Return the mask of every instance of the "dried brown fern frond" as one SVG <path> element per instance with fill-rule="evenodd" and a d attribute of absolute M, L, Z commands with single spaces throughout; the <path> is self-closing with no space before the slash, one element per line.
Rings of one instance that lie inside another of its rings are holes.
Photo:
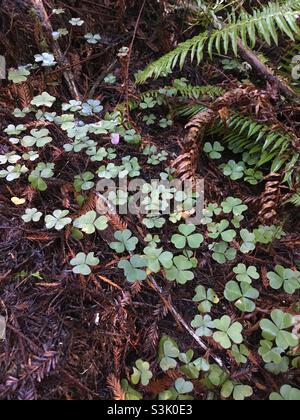
<path fill-rule="evenodd" d="M 19 104 L 22 109 L 24 108 L 28 108 L 32 99 L 33 95 L 31 91 L 30 86 L 29 84 L 25 82 L 25 83 L 16 84 L 12 84 L 11 88 L 10 88 L 14 97 L 16 97 Z"/>
<path fill-rule="evenodd" d="M 227 92 L 212 103 L 209 108 L 206 108 L 194 116 L 185 127 L 185 133 L 183 141 L 183 153 L 173 162 L 172 166 L 176 169 L 177 175 L 183 181 L 189 180 L 195 185 L 197 178 L 197 163 L 202 140 L 204 136 L 206 128 L 219 116 L 224 120 L 229 114 L 229 110 L 234 107 L 238 107 L 240 109 L 248 108 L 250 107 L 256 109 L 258 104 L 262 103 L 261 97 L 264 96 L 264 102 L 266 102 L 265 97 L 266 93 L 264 91 L 260 91 L 251 86 L 246 86 L 233 89 Z"/>
<path fill-rule="evenodd" d="M 177 176 L 184 181 L 191 181 L 195 186 L 197 177 L 196 175 L 197 169 L 197 163 L 199 155 L 200 146 L 204 135 L 205 129 L 210 122 L 214 119 L 216 115 L 214 111 L 210 110 L 205 110 L 194 117 L 185 127 L 186 133 L 184 137 L 183 144 L 183 153 L 174 161 L 172 165 L 176 170 Z"/>
<path fill-rule="evenodd" d="M 124 401 L 126 398 L 125 399 L 125 394 L 122 388 L 120 381 L 115 375 L 112 374 L 108 376 L 107 380 L 107 384 L 109 388 L 112 392 L 114 400 L 120 401 Z"/>
<path fill-rule="evenodd" d="M 127 223 L 118 215 L 116 210 L 114 206 L 110 203 L 108 199 L 98 192 L 97 192 L 95 196 L 95 205 L 97 212 L 101 214 L 105 214 L 108 219 L 111 226 L 116 230 L 123 230 L 127 229 Z"/>
<path fill-rule="evenodd" d="M 275 224 L 277 217 L 277 209 L 279 204 L 280 196 L 280 190 L 282 175 L 277 173 L 272 173 L 266 177 L 266 182 L 265 189 L 261 197 L 261 209 L 259 213 L 259 219 L 262 223 L 267 224 Z"/>
<path fill-rule="evenodd" d="M 59 237 L 59 234 L 55 234 L 55 233 L 52 234 L 44 232 L 37 231 L 33 231 L 31 232 L 25 233 L 25 237 L 27 240 L 34 241 L 48 241 L 53 240 Z"/>

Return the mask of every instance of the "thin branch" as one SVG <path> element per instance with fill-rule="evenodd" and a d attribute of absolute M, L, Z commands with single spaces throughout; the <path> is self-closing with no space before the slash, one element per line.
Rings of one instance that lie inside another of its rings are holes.
<path fill-rule="evenodd" d="M 59 64 L 66 67 L 70 66 L 69 61 L 63 53 L 57 40 L 53 40 L 52 36 L 53 28 L 43 3 L 43 0 L 31 0 L 32 5 L 38 16 L 44 28 L 47 32 L 50 39 L 52 39 L 52 43 L 53 49 Z M 75 79 L 73 74 L 70 70 L 66 69 L 63 73 L 65 79 L 72 97 L 80 100 L 82 97 L 76 85 Z"/>

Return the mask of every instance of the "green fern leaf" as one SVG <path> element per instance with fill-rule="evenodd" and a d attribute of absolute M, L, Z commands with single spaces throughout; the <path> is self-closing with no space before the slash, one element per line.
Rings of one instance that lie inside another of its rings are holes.
<path fill-rule="evenodd" d="M 142 83 L 150 77 L 159 78 L 157 77 L 171 73 L 177 64 L 182 68 L 188 56 L 192 61 L 196 59 L 198 64 L 202 61 L 205 51 L 208 51 L 209 55 L 212 56 L 215 48 L 218 53 L 223 52 L 227 54 L 230 46 L 236 56 L 238 53 L 238 39 L 241 39 L 244 46 L 254 48 L 258 37 L 270 45 L 272 41 L 278 44 L 278 32 L 282 32 L 294 41 L 294 34 L 299 34 L 299 27 L 297 23 L 300 7 L 300 0 L 290 0 L 283 2 L 270 3 L 260 9 L 254 11 L 252 15 L 243 10 L 238 16 L 234 13 L 228 15 L 227 20 L 227 25 L 220 29 L 216 29 L 211 33 L 206 31 L 182 43 L 175 49 L 151 64 L 143 71 L 138 73 L 136 76 L 137 83 Z"/>

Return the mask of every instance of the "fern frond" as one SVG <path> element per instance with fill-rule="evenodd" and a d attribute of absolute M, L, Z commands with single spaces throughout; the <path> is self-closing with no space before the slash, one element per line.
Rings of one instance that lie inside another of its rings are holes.
<path fill-rule="evenodd" d="M 188 56 L 189 56 L 192 62 L 196 58 L 198 65 L 203 59 L 206 48 L 211 57 L 215 48 L 218 53 L 223 52 L 227 54 L 230 46 L 236 56 L 238 53 L 238 40 L 240 39 L 245 47 L 251 46 L 251 49 L 255 47 L 258 35 L 264 41 L 270 45 L 274 42 L 278 44 L 278 32 L 284 33 L 294 41 L 294 34 L 299 34 L 299 27 L 297 23 L 300 7 L 300 0 L 289 0 L 285 2 L 270 3 L 260 9 L 254 10 L 252 15 L 243 10 L 238 16 L 234 13 L 228 15 L 227 24 L 223 29 L 216 29 L 211 33 L 206 31 L 178 45 L 178 47 L 151 64 L 143 71 L 136 75 L 136 82 L 141 83 L 151 77 L 157 78 L 162 75 L 171 73 L 177 64 L 182 68 Z"/>
<path fill-rule="evenodd" d="M 297 81 L 299 73 L 299 66 L 298 62 L 299 61 L 295 62 L 295 57 L 300 57 L 300 36 L 296 36 L 296 42 L 293 42 L 292 45 L 287 46 L 287 47 L 281 60 L 281 64 L 279 68 L 279 74 L 285 78 L 289 83 L 295 92 L 299 95 L 300 93 L 300 82 L 299 77 Z M 296 75 L 297 77 L 293 77 L 293 72 L 296 71 Z"/>
<path fill-rule="evenodd" d="M 144 92 L 140 94 L 140 102 L 134 99 L 130 99 L 128 104 L 131 111 L 136 109 L 139 105 L 139 103 L 143 101 L 147 98 L 150 98 L 155 100 L 159 100 L 159 105 L 166 104 L 170 98 L 179 97 L 186 99 L 196 99 L 194 100 L 204 99 L 205 97 L 209 97 L 209 99 L 214 99 L 224 94 L 225 90 L 219 86 L 205 85 L 203 86 L 187 84 L 186 86 L 182 86 L 174 88 L 174 86 L 166 87 L 163 89 L 149 90 Z M 117 108 L 118 110 L 123 111 L 124 107 L 124 103 L 120 103 Z M 167 94 L 168 90 L 173 90 L 172 95 Z"/>
<path fill-rule="evenodd" d="M 226 123 L 219 117 L 216 121 L 215 125 L 208 131 L 208 135 L 217 135 L 227 146 L 232 152 L 240 154 L 247 151 L 252 156 L 258 156 L 256 164 L 256 168 L 264 168 L 267 164 L 270 168 L 270 172 L 275 173 L 284 170 L 285 174 L 283 182 L 287 182 L 291 186 L 295 177 L 299 178 L 299 172 L 295 165 L 299 162 L 300 155 L 293 149 L 293 138 L 287 133 L 282 130 L 266 124 L 260 123 L 249 117 L 238 113 L 232 112 Z M 176 114 L 181 117 L 188 117 L 190 118 L 207 108 L 201 104 L 194 104 L 177 107 Z"/>
<path fill-rule="evenodd" d="M 237 153 L 241 153 L 246 151 L 251 155 L 258 155 L 259 158 L 256 164 L 257 169 L 263 167 L 267 164 L 271 165 L 270 172 L 276 173 L 283 169 L 285 173 L 284 181 L 291 185 L 293 177 L 297 172 L 295 165 L 299 160 L 299 154 L 293 149 L 293 138 L 282 130 L 266 124 L 259 123 L 251 118 L 235 113 L 227 120 L 226 125 L 229 131 L 224 137 L 224 129 L 226 133 L 223 121 L 219 120 L 218 126 L 214 128 L 214 133 L 220 133 L 230 149 Z"/>
<path fill-rule="evenodd" d="M 203 96 L 208 96 L 212 99 L 216 98 L 223 95 L 226 91 L 224 89 L 217 86 L 206 85 L 204 86 L 198 86 L 188 85 L 185 87 L 181 87 L 177 89 L 177 95 L 181 96 L 188 99 L 199 99 L 205 97 Z"/>
<path fill-rule="evenodd" d="M 297 192 L 284 203 L 286 204 L 288 203 L 291 204 L 297 207 L 300 207 L 300 191 Z"/>

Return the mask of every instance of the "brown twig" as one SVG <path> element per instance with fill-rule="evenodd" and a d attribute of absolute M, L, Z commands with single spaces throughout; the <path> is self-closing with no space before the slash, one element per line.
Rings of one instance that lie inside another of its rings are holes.
<path fill-rule="evenodd" d="M 71 66 L 66 56 L 63 53 L 57 40 L 53 40 L 52 36 L 53 28 L 43 3 L 43 0 L 31 0 L 33 7 L 37 14 L 40 19 L 43 26 L 47 32 L 48 36 L 52 38 L 52 44 L 55 55 L 60 65 L 67 66 Z M 78 100 L 82 98 L 76 85 L 73 73 L 69 70 L 66 69 L 63 73 L 65 79 L 72 97 Z"/>

